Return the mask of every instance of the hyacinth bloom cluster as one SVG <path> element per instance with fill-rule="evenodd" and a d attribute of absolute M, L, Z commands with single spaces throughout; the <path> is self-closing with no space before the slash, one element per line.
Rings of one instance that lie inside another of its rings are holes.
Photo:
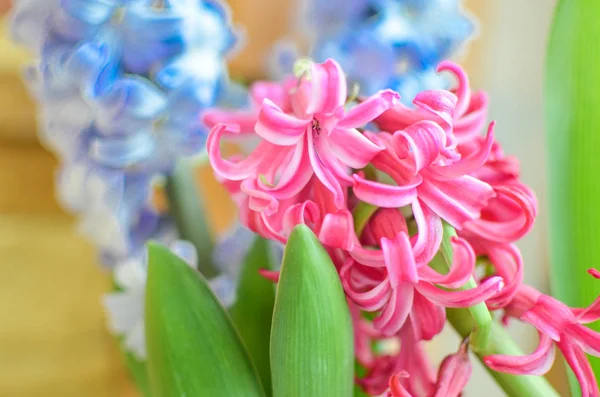
<path fill-rule="evenodd" d="M 203 149 L 207 132 L 197 119 L 197 113 L 226 96 L 229 86 L 223 57 L 236 42 L 227 11 L 218 1 L 199 0 L 17 0 L 12 25 L 14 39 L 29 48 L 35 54 L 36 62 L 25 70 L 25 78 L 40 105 L 40 138 L 60 159 L 62 164 L 58 177 L 58 194 L 65 207 L 78 215 L 84 232 L 100 250 L 106 263 L 115 263 L 139 255 L 147 238 L 168 234 L 169 220 L 154 209 L 149 200 L 155 176 L 170 173 L 176 160 L 182 156 L 197 154 Z"/>
<path fill-rule="evenodd" d="M 495 138 L 494 123 L 487 124 L 487 96 L 482 92 L 471 92 L 466 74 L 458 65 L 443 61 L 437 70 L 452 73 L 459 84 L 452 90 L 431 90 L 418 93 L 411 108 L 401 105 L 398 93 L 386 89 L 369 96 L 349 97 L 346 76 L 337 61 L 328 60 L 321 64 L 313 63 L 282 83 L 256 82 L 250 89 L 252 108 L 240 111 L 211 110 L 203 119 L 212 128 L 206 146 L 216 175 L 229 191 L 239 208 L 241 223 L 262 236 L 285 243 L 294 225 L 306 224 L 313 230 L 332 258 L 346 294 L 354 323 L 356 359 L 366 372 L 355 381 L 370 395 L 405 396 L 458 396 L 468 380 L 470 372 L 465 346 L 442 363 L 437 374 L 425 354 L 423 343 L 440 334 L 446 320 L 445 308 L 464 308 L 483 303 L 490 309 L 532 325 L 540 332 L 540 347 L 531 355 L 520 357 L 493 355 L 485 357 L 486 364 L 495 370 L 518 374 L 545 374 L 553 360 L 555 344 L 563 353 L 579 379 L 585 396 L 598 396 L 597 384 L 584 353 L 599 355 L 600 335 L 580 325 L 600 318 L 596 302 L 588 309 L 571 309 L 523 284 L 523 260 L 514 242 L 531 230 L 538 208 L 534 193 L 520 181 L 517 160 L 504 154 Z M 247 156 L 223 157 L 220 150 L 222 140 L 256 138 L 259 144 Z M 452 253 L 448 271 L 439 271 L 435 266 L 443 244 L 449 244 Z M 372 349 L 374 345 L 397 346 L 390 349 Z M 277 272 L 264 272 L 276 282 Z M 455 230 L 457 235 L 447 236 L 448 230 Z"/>
<path fill-rule="evenodd" d="M 302 22 L 300 35 L 309 41 L 309 52 L 301 51 L 289 40 L 277 44 L 274 56 L 275 69 L 287 73 L 298 55 L 308 55 L 319 62 L 331 58 L 336 59 L 345 70 L 351 84 L 358 83 L 363 93 L 372 94 L 383 88 L 391 88 L 402 94 L 404 103 L 409 104 L 418 92 L 424 89 L 445 88 L 447 81 L 434 72 L 437 64 L 451 55 L 463 44 L 474 31 L 474 23 L 462 10 L 459 0 L 442 1 L 404 0 L 360 0 L 342 1 L 306 0 L 300 13 Z"/>

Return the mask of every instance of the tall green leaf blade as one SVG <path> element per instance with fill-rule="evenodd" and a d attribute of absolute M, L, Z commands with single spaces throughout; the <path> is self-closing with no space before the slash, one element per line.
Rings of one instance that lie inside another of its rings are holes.
<path fill-rule="evenodd" d="M 258 272 L 262 268 L 272 270 L 274 266 L 269 244 L 264 238 L 257 236 L 244 261 L 237 290 L 237 300 L 230 310 L 230 314 L 259 373 L 267 396 L 271 396 L 271 376 L 269 352 L 269 344 L 274 302 L 275 302 L 275 290 L 273 282 L 262 277 Z"/>
<path fill-rule="evenodd" d="M 337 272 L 329 256 L 316 237 L 306 225 L 299 225 L 294 228 L 286 246 L 276 296 L 271 337 L 271 362 L 274 397 L 311 397 L 320 396 L 351 397 L 353 393 L 354 358 L 352 325 L 348 307 Z"/>
<path fill-rule="evenodd" d="M 560 0 L 556 8 L 548 51 L 545 90 L 545 108 L 550 188 L 550 218 L 552 289 L 555 296 L 571 306 L 581 307 L 590 304 L 600 293 L 600 284 L 585 273 L 588 267 L 600 266 L 597 254 L 598 243 L 600 239 L 600 183 L 597 172 L 600 168 L 600 157 L 597 152 L 600 145 L 600 75 L 598 68 L 600 61 L 600 25 L 597 20 L 600 13 L 600 2 L 587 0 Z M 600 376 L 600 358 L 589 357 L 596 376 Z M 595 323 L 592 328 L 600 331 L 600 323 Z M 575 395 L 581 394 L 575 386 Z"/>
<path fill-rule="evenodd" d="M 177 163 L 173 172 L 167 179 L 165 190 L 169 203 L 169 212 L 173 217 L 180 237 L 192 243 L 196 249 L 198 257 L 198 268 L 206 278 L 212 278 L 218 273 L 212 261 L 213 243 L 208 224 L 203 201 L 202 193 L 194 176 L 195 162 L 189 159 L 182 159 Z"/>
<path fill-rule="evenodd" d="M 149 259 L 146 298 L 146 337 L 148 356 L 147 363 L 152 395 L 166 397 L 192 396 L 197 397 L 238 397 L 242 396 L 255 397 L 264 397 L 264 392 L 249 356 L 231 320 L 220 304 L 203 277 L 166 248 L 155 244 L 149 244 Z"/>

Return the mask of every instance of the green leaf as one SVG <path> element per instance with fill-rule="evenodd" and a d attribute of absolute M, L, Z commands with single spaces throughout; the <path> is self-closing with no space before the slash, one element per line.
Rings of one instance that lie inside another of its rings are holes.
<path fill-rule="evenodd" d="M 138 389 L 144 397 L 151 397 L 150 387 L 148 378 L 146 362 L 138 360 L 132 353 L 122 350 L 126 365 Z"/>
<path fill-rule="evenodd" d="M 148 275 L 146 295 L 146 337 L 148 356 L 147 366 L 153 396 L 168 397 L 190 396 L 199 397 L 238 397 L 242 396 L 255 397 L 264 397 L 263 388 L 248 354 L 231 320 L 214 295 L 203 277 L 165 247 L 150 243 L 148 247 L 149 255 Z"/>
<path fill-rule="evenodd" d="M 244 261 L 237 290 L 237 300 L 230 310 L 230 314 L 258 371 L 265 389 L 267 397 L 271 395 L 271 376 L 269 352 L 269 344 L 275 294 L 275 290 L 273 282 L 262 277 L 258 271 L 262 268 L 272 270 L 274 266 L 269 244 L 264 238 L 257 236 Z"/>
<path fill-rule="evenodd" d="M 271 337 L 271 362 L 274 397 L 311 397 L 320 396 L 351 397 L 353 393 L 354 358 L 352 325 L 348 307 L 338 274 L 329 256 L 311 230 L 306 225 L 298 225 L 293 230 L 286 246 L 276 296 Z"/>
<path fill-rule="evenodd" d="M 212 278 L 218 273 L 212 261 L 213 240 L 210 234 L 202 199 L 202 193 L 194 176 L 195 162 L 190 159 L 183 159 L 178 162 L 173 172 L 167 179 L 165 189 L 169 204 L 169 212 L 173 217 L 180 237 L 192 243 L 196 249 L 198 256 L 198 268 L 205 277 Z"/>
<path fill-rule="evenodd" d="M 600 25 L 597 20 L 600 13 L 600 2 L 588 0 L 560 0 L 556 7 L 548 51 L 545 87 L 545 115 L 547 139 L 550 193 L 551 283 L 553 294 L 570 306 L 580 307 L 589 305 L 600 293 L 600 283 L 585 273 L 588 267 L 598 266 L 598 242 L 600 238 L 600 185 L 597 174 L 600 164 L 597 149 L 600 145 L 600 74 L 597 69 L 600 62 L 600 47 L 597 42 L 600 37 Z M 600 377 L 600 358 L 589 357 L 596 376 Z M 574 395 L 580 395 L 576 381 L 572 379 Z M 600 332 L 600 323 L 596 322 L 590 327 Z"/>

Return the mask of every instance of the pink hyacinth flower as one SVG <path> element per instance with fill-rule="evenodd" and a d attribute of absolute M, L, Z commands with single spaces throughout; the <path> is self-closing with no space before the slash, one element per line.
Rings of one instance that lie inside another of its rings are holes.
<path fill-rule="evenodd" d="M 236 163 L 222 159 L 220 152 L 221 138 L 241 133 L 241 127 L 233 124 L 228 127 L 217 125 L 212 129 L 207 142 L 207 149 L 214 172 L 224 179 L 234 181 L 254 179 L 255 183 L 246 183 L 246 193 L 253 197 L 262 197 L 266 200 L 283 200 L 291 198 L 303 189 L 314 175 L 333 193 L 336 206 L 341 209 L 344 205 L 343 186 L 351 186 L 353 181 L 348 171 L 365 167 L 382 148 L 357 130 L 393 106 L 399 99 L 398 94 L 389 90 L 381 91 L 355 107 L 345 110 L 344 106 L 347 98 L 347 86 L 346 79 L 340 66 L 334 60 L 328 60 L 322 64 L 312 64 L 309 76 L 300 78 L 294 88 L 290 89 L 288 102 L 281 100 L 278 94 L 279 104 L 265 96 L 260 107 L 253 130 L 261 140 L 257 148 L 246 158 Z M 253 210 L 274 213 L 274 208 L 254 203 Z M 236 123 L 234 119 L 228 119 L 225 114 L 223 120 Z"/>
<path fill-rule="evenodd" d="M 585 353 L 600 357 L 600 333 L 593 331 L 583 325 L 600 319 L 600 297 L 586 309 L 571 309 L 562 303 L 527 286 L 522 286 L 511 304 L 505 308 L 507 316 L 515 317 L 534 326 L 540 334 L 540 342 L 537 348 L 532 354 L 525 356 L 515 356 L 493 355 L 485 357 L 485 363 L 492 369 L 497 371 L 520 375 L 543 375 L 550 369 L 555 357 L 554 344 L 560 350 L 579 381 L 583 397 L 596 397 L 600 396 L 596 379 Z"/>
<path fill-rule="evenodd" d="M 389 381 L 389 388 L 384 397 L 411 397 L 415 396 L 438 397 L 459 397 L 466 386 L 472 373 L 472 366 L 469 360 L 468 353 L 468 342 L 464 342 L 457 353 L 450 355 L 444 359 L 440 366 L 437 381 L 433 389 L 428 392 L 418 394 L 408 391 L 406 385 L 410 380 L 411 376 L 407 371 L 402 371 L 392 376 Z"/>

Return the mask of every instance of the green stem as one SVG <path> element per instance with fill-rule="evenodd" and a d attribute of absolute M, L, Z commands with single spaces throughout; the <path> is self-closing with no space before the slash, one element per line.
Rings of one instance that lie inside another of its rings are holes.
<path fill-rule="evenodd" d="M 492 323 L 493 323 L 491 315 L 484 302 L 482 302 L 465 309 L 471 314 L 473 325 L 471 328 L 470 343 L 473 351 L 477 352 L 485 350 L 489 343 Z M 445 274 L 449 272 L 453 261 L 453 252 L 450 240 L 452 237 L 456 236 L 456 232 L 454 228 L 445 222 L 443 224 L 443 238 L 441 248 L 441 257 L 437 255 L 429 265 L 439 272 Z M 459 290 L 464 290 L 473 289 L 478 286 L 472 276 Z"/>
<path fill-rule="evenodd" d="M 486 369 L 506 393 L 510 397 L 561 397 L 557 393 L 544 377 L 538 376 L 518 376 L 494 371 L 483 365 Z M 496 322 L 492 322 L 489 329 L 489 342 L 485 348 L 475 352 L 480 361 L 486 356 L 493 354 L 502 354 L 515 356 L 524 355 L 520 349 L 500 324 Z M 469 336 L 476 325 L 470 312 L 466 309 L 447 309 L 447 317 L 449 321 L 462 338 Z"/>
<path fill-rule="evenodd" d="M 203 198 L 194 174 L 194 169 L 197 162 L 190 159 L 183 159 L 177 164 L 173 173 L 168 177 L 165 190 L 169 201 L 169 210 L 175 221 L 180 237 L 190 242 L 195 246 L 198 256 L 198 268 L 207 279 L 216 276 L 218 272 L 212 262 L 213 243 L 205 213 Z"/>

